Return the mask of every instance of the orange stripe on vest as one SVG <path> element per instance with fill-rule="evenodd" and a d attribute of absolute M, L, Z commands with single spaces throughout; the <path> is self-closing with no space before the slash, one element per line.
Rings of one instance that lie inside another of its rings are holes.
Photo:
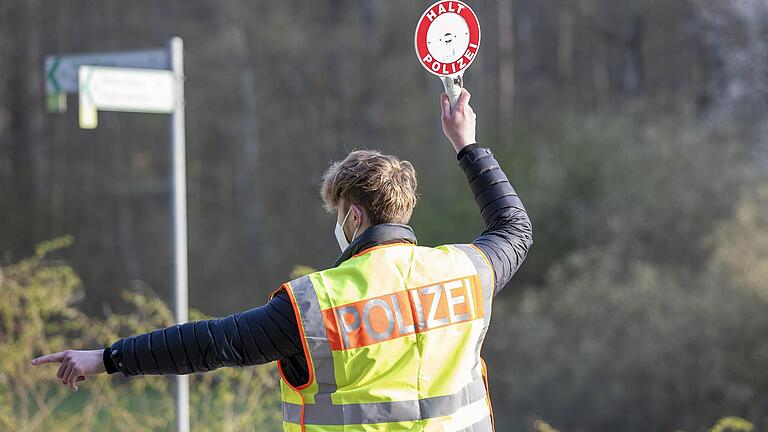
<path fill-rule="evenodd" d="M 484 316 L 481 284 L 478 276 L 474 275 L 401 291 L 323 310 L 322 314 L 332 350 L 341 350 L 361 347 L 438 328 L 470 321 Z"/>

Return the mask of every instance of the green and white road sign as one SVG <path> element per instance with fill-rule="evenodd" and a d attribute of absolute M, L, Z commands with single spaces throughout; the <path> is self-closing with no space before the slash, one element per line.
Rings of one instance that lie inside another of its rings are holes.
<path fill-rule="evenodd" d="M 96 66 L 79 66 L 79 82 L 80 88 L 79 95 L 80 123 L 82 128 L 95 128 L 97 124 L 97 110 L 112 111 L 155 113 L 172 113 L 174 109 L 174 79 L 172 71 L 162 70 L 106 67 Z"/>
<path fill-rule="evenodd" d="M 47 94 L 62 93 L 74 93 L 79 91 L 78 76 L 79 67 L 83 65 L 170 70 L 171 68 L 168 50 L 163 48 L 129 51 L 72 54 L 66 55 L 54 55 L 46 57 L 44 66 L 45 74 L 45 86 Z"/>

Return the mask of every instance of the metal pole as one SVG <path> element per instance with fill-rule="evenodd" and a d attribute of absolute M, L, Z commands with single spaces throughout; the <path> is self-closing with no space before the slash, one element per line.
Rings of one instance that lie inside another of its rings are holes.
<path fill-rule="evenodd" d="M 174 110 L 171 117 L 171 165 L 173 226 L 174 296 L 174 310 L 177 323 L 184 323 L 188 321 L 187 222 L 185 152 L 185 126 L 183 48 L 183 40 L 179 37 L 175 37 L 170 40 L 169 47 L 171 59 L 171 69 L 174 76 Z M 176 432 L 188 432 L 190 424 L 189 409 L 189 382 L 188 375 L 178 375 L 176 379 Z"/>

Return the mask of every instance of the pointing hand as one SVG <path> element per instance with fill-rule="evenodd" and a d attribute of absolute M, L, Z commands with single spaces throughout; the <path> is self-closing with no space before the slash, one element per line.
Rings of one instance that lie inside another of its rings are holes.
<path fill-rule="evenodd" d="M 68 350 L 38 357 L 32 360 L 31 364 L 36 366 L 48 363 L 61 363 L 57 373 L 57 378 L 61 380 L 63 384 L 68 385 L 74 391 L 78 390 L 76 383 L 85 380 L 87 376 L 106 372 L 102 358 L 103 350 Z"/>

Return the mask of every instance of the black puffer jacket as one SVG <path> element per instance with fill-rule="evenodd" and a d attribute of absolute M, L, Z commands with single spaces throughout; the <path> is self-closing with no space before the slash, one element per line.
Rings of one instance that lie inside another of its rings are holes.
<path fill-rule="evenodd" d="M 109 373 L 121 372 L 125 375 L 152 374 L 185 374 L 210 371 L 222 367 L 257 365 L 283 359 L 283 371 L 290 382 L 297 384 L 307 382 L 308 373 L 298 329 L 292 307 L 286 293 L 281 292 L 263 306 L 221 318 L 179 324 L 144 334 L 127 337 L 116 342 L 104 351 L 105 367 Z M 473 242 L 488 256 L 495 273 L 496 295 L 503 288 L 522 263 L 532 243 L 532 226 L 524 207 L 490 150 L 473 144 L 464 148 L 457 156 L 486 226 L 486 230 Z M 396 242 L 417 242 L 413 232 L 407 225 L 383 224 L 372 226 L 355 239 L 334 264 L 339 264 L 358 252 L 375 245 Z"/>

